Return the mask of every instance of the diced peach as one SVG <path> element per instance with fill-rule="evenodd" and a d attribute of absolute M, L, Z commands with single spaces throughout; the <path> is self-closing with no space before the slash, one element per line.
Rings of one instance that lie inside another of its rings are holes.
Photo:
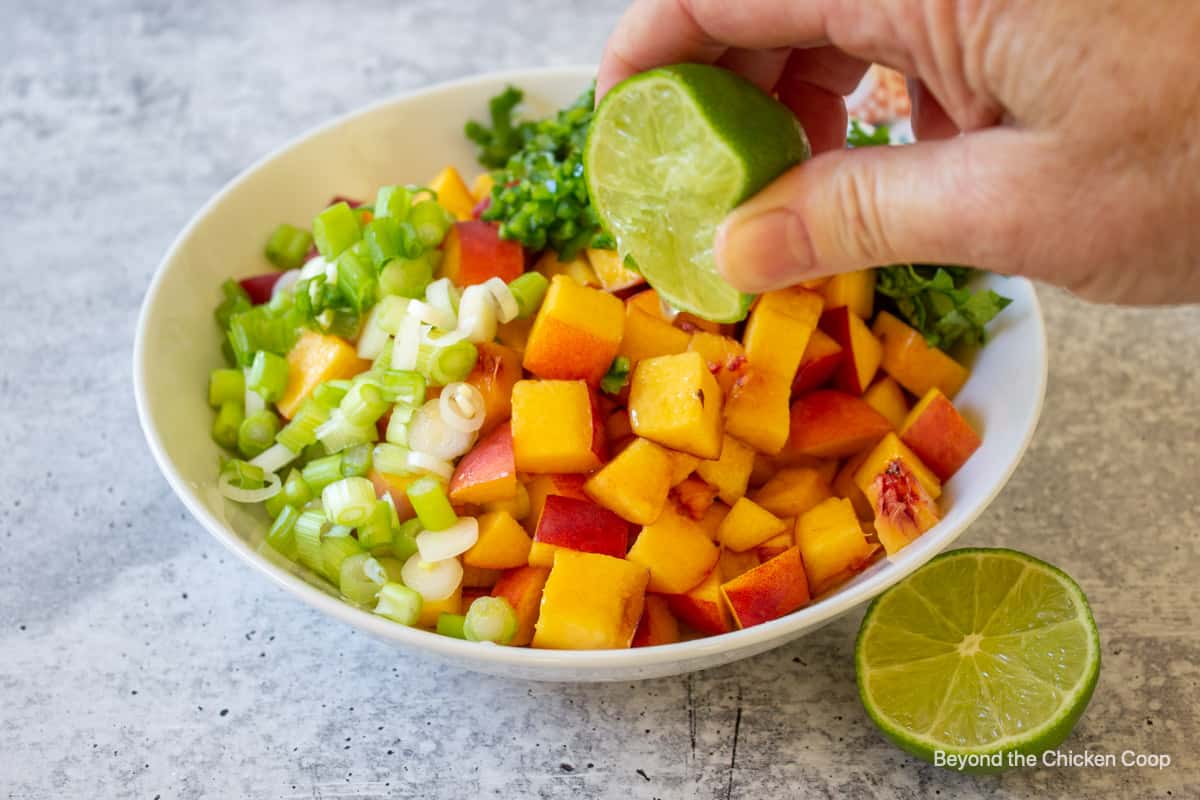
<path fill-rule="evenodd" d="M 626 409 L 618 409 L 608 416 L 605 421 L 605 435 L 611 447 L 625 440 L 631 440 L 635 435 Z"/>
<path fill-rule="evenodd" d="M 750 494 L 750 499 L 767 510 L 779 517 L 797 517 L 832 495 L 828 485 L 817 470 L 812 468 L 789 468 L 780 471 L 761 487 Z"/>
<path fill-rule="evenodd" d="M 550 570 L 543 567 L 524 566 L 506 570 L 494 586 L 491 593 L 493 597 L 504 597 L 515 610 L 518 621 L 518 630 L 510 644 L 516 646 L 528 645 L 533 638 L 535 623 L 538 617 L 543 592 Z"/>
<path fill-rule="evenodd" d="M 790 398 L 791 377 L 772 372 L 765 372 L 754 367 L 748 367 L 736 381 L 726 401 L 725 412 L 725 424 L 726 432 L 759 451 L 768 454 L 778 453 L 788 440 L 790 420 L 788 403 Z"/>
<path fill-rule="evenodd" d="M 456 504 L 480 504 L 514 498 L 517 492 L 517 482 L 511 425 L 506 422 L 477 444 L 459 462 L 449 483 L 449 499 Z"/>
<path fill-rule="evenodd" d="M 834 376 L 843 357 L 843 348 L 836 340 L 818 328 L 813 332 L 806 347 L 792 384 L 793 393 L 800 394 L 821 387 Z"/>
<path fill-rule="evenodd" d="M 614 292 L 622 291 L 645 283 L 643 276 L 639 273 L 624 266 L 617 251 L 612 249 L 587 248 L 586 253 L 586 258 L 599 280 L 601 287 L 607 291 Z"/>
<path fill-rule="evenodd" d="M 546 250 L 533 266 L 534 270 L 541 273 L 551 280 L 557 275 L 566 276 L 581 286 L 586 286 L 593 289 L 600 289 L 600 279 L 593 268 L 581 254 L 568 261 L 558 261 L 558 254 L 551 250 Z"/>
<path fill-rule="evenodd" d="M 772 559 L 721 585 L 721 590 L 738 628 L 746 628 L 778 618 L 805 605 L 810 598 L 806 577 L 798 548 L 792 547 Z"/>
<path fill-rule="evenodd" d="M 646 595 L 642 616 L 632 641 L 632 647 L 654 646 L 674 643 L 680 641 L 680 636 L 678 623 L 670 611 L 667 598 L 656 595 Z"/>
<path fill-rule="evenodd" d="M 744 497 L 736 501 L 719 526 L 717 536 L 720 543 L 729 550 L 740 552 L 752 549 L 784 531 L 786 523 L 756 503 Z"/>
<path fill-rule="evenodd" d="M 487 172 L 483 172 L 476 176 L 472 183 L 470 191 L 475 204 L 479 204 L 490 198 L 494 185 L 494 180 L 491 173 Z"/>
<path fill-rule="evenodd" d="M 456 286 L 464 286 L 482 283 L 493 277 L 498 277 L 508 283 L 524 272 L 524 254 L 522 246 L 518 243 L 500 238 L 497 224 L 475 220 L 469 220 L 455 223 L 448 232 L 444 241 L 441 268 L 442 275 L 449 278 Z"/>
<path fill-rule="evenodd" d="M 893 429 L 888 420 L 861 398 L 835 390 L 818 390 L 798 397 L 791 408 L 789 451 L 803 455 L 824 458 L 838 458 L 850 456 L 870 447 Z"/>
<path fill-rule="evenodd" d="M 723 548 L 718 563 L 718 569 L 721 582 L 727 582 L 758 566 L 761 562 L 755 550 L 751 549 L 742 552 L 738 552 Z"/>
<path fill-rule="evenodd" d="M 431 629 L 436 627 L 438 617 L 443 613 L 452 614 L 462 613 L 462 593 L 463 589 L 461 585 L 449 596 L 441 600 L 423 602 L 416 625 L 418 627 Z"/>
<path fill-rule="evenodd" d="M 396 509 L 400 520 L 404 521 L 412 518 L 415 514 L 407 495 L 406 490 L 409 485 L 417 480 L 419 476 L 413 475 L 398 475 L 382 473 L 372 468 L 368 473 L 367 477 L 372 483 L 377 496 L 381 498 L 386 494 L 390 496 Z"/>
<path fill-rule="evenodd" d="M 605 292 L 580 286 L 566 276 L 556 276 L 551 282 L 544 301 L 537 314 L 526 345 L 523 366 L 540 378 L 561 380 L 582 379 L 595 386 L 607 372 L 618 351 L 624 326 L 624 307 L 620 300 Z"/>
<path fill-rule="evenodd" d="M 800 288 L 790 288 L 767 292 L 759 297 L 750 314 L 742 339 L 750 365 L 759 370 L 778 373 L 790 383 L 798 368 L 812 332 L 817 328 L 824 302 L 820 294 Z"/>
<path fill-rule="evenodd" d="M 702 460 L 688 453 L 684 453 L 673 450 L 667 450 L 672 462 L 671 484 L 672 488 L 677 486 L 685 480 L 695 471 Z"/>
<path fill-rule="evenodd" d="M 844 306 L 826 311 L 821 318 L 820 327 L 843 347 L 843 355 L 835 377 L 838 388 L 845 392 L 861 395 L 870 384 L 880 365 L 883 347 L 861 318 Z"/>
<path fill-rule="evenodd" d="M 463 587 L 461 597 L 461 606 L 464 610 L 469 609 L 474 600 L 481 597 L 490 595 L 490 587 Z"/>
<path fill-rule="evenodd" d="M 900 439 L 943 481 L 948 480 L 982 444 L 979 435 L 958 411 L 953 404 L 937 387 L 929 390 L 902 422 L 899 428 Z"/>
<path fill-rule="evenodd" d="M 331 335 L 325 335 L 305 329 L 285 358 L 288 365 L 287 384 L 283 395 L 276 403 L 279 412 L 288 419 L 292 418 L 317 386 L 325 381 L 350 378 L 371 367 L 371 362 L 357 358 L 356 349 L 342 338 Z"/>
<path fill-rule="evenodd" d="M 584 381 L 522 380 L 513 389 L 512 434 L 516 468 L 522 472 L 547 473 L 586 472 L 599 466 L 603 460 L 603 430 L 601 422 L 594 414 L 594 405 L 590 391 Z"/>
<path fill-rule="evenodd" d="M 723 437 L 720 458 L 713 460 L 700 460 L 695 469 L 699 476 L 717 489 L 721 500 L 728 504 L 733 504 L 745 494 L 755 459 L 755 451 L 727 433 Z"/>
<path fill-rule="evenodd" d="M 720 552 L 697 523 L 668 508 L 655 523 L 643 527 L 627 556 L 628 561 L 642 565 L 650 572 L 648 591 L 670 594 L 683 593 L 696 586 L 715 565 Z"/>
<path fill-rule="evenodd" d="M 779 466 L 774 457 L 757 452 L 748 483 L 748 488 L 758 488 L 762 486 L 779 471 Z M 814 466 L 810 463 L 803 466 Z"/>
<path fill-rule="evenodd" d="M 903 390 L 895 380 L 885 375 L 874 382 L 867 390 L 862 399 L 888 420 L 894 430 L 899 431 L 908 413 L 908 403 Z"/>
<path fill-rule="evenodd" d="M 544 590 L 540 613 L 536 623 L 532 645 L 537 648 L 560 649 L 605 649 L 629 647 L 642 614 L 649 575 L 645 568 L 625 559 L 564 549 L 557 552 Z"/>
<path fill-rule="evenodd" d="M 507 569 L 527 564 L 532 543 L 531 539 L 519 522 L 506 512 L 492 512 L 478 516 L 479 536 L 475 545 L 463 554 L 462 558 L 464 565 L 488 569 Z"/>
<path fill-rule="evenodd" d="M 877 476 L 883 473 L 891 462 L 900 461 L 918 480 L 926 492 L 935 500 L 941 495 L 941 482 L 921 459 L 893 433 L 888 433 L 868 454 L 855 474 L 855 482 L 864 493 Z"/>
<path fill-rule="evenodd" d="M 677 618 L 699 632 L 710 635 L 724 633 L 732 630 L 732 623 L 728 610 L 721 593 L 722 580 L 718 569 L 713 569 L 700 583 L 685 593 L 672 595 L 667 598 L 670 609 Z"/>
<path fill-rule="evenodd" d="M 795 524 L 794 520 L 790 518 L 785 521 L 785 530 L 756 547 L 754 551 L 760 562 L 768 561 L 795 545 L 793 529 Z"/>
<path fill-rule="evenodd" d="M 670 488 L 672 461 L 667 451 L 651 441 L 638 437 L 631 444 L 590 478 L 585 485 L 585 492 L 597 502 L 632 523 L 646 525 L 655 521 L 663 511 Z"/>
<path fill-rule="evenodd" d="M 520 522 L 529 516 L 531 508 L 530 496 L 525 486 L 518 481 L 515 495 L 510 498 L 483 503 L 481 508 L 484 513 L 493 512 L 503 512 L 507 513 Z"/>
<path fill-rule="evenodd" d="M 525 319 L 519 318 L 514 319 L 509 322 L 498 325 L 497 330 L 497 338 L 500 343 L 523 355 L 534 320 L 530 317 Z"/>
<path fill-rule="evenodd" d="M 551 566 L 556 552 L 566 549 L 583 552 L 599 553 L 621 558 L 625 556 L 628 547 L 629 525 L 614 513 L 590 501 L 552 495 L 547 497 L 535 531 L 533 543 L 529 553 L 529 564 L 533 566 Z"/>
<path fill-rule="evenodd" d="M 657 293 L 652 289 L 646 289 L 630 297 L 628 303 L 651 315 L 674 325 L 685 332 L 690 334 L 702 331 L 719 335 L 723 335 L 732 331 L 732 326 L 728 326 L 706 320 L 685 312 L 677 312 L 671 311 L 663 305 Z"/>
<path fill-rule="evenodd" d="M 626 305 L 626 314 L 624 332 L 618 354 L 627 357 L 634 364 L 644 359 L 665 355 L 681 353 L 686 351 L 691 337 L 685 332 L 662 320 L 648 314 L 633 305 Z"/>
<path fill-rule="evenodd" d="M 718 531 L 721 523 L 730 510 L 730 507 L 718 501 L 710 505 L 698 522 L 701 528 L 711 540 L 716 541 L 718 536 Z"/>
<path fill-rule="evenodd" d="M 721 390 L 699 354 L 689 352 L 647 359 L 639 363 L 633 374 L 628 405 L 632 425 L 637 434 L 670 448 L 702 458 L 713 459 L 719 457 L 721 442 L 721 419 L 722 399 Z"/>
<path fill-rule="evenodd" d="M 846 461 L 840 468 L 831 485 L 832 490 L 837 497 L 849 500 L 860 520 L 873 520 L 874 513 L 869 502 L 855 481 L 854 476 L 863 463 L 870 454 L 870 450 L 865 450 Z"/>
<path fill-rule="evenodd" d="M 465 381 L 479 390 L 484 399 L 485 417 L 479 435 L 484 437 L 511 416 L 511 403 L 512 389 L 522 376 L 521 357 L 515 350 L 502 344 L 491 342 L 481 342 L 476 344 L 478 359 L 474 368 Z"/>
<path fill-rule="evenodd" d="M 644 312 L 663 321 L 670 322 L 671 318 L 666 314 L 656 291 L 652 289 L 646 289 L 630 296 L 626 301 L 627 306 L 635 307 Z"/>
<path fill-rule="evenodd" d="M 580 474 L 546 474 L 534 476 L 526 486 L 529 496 L 530 510 L 524 521 L 527 531 L 534 533 L 538 524 L 548 496 L 561 496 L 583 500 L 589 500 L 583 489 L 587 477 Z"/>
<path fill-rule="evenodd" d="M 861 319 L 865 320 L 871 318 L 874 308 L 876 273 L 875 269 L 866 269 L 832 276 L 819 290 L 824 296 L 826 308 L 846 307 Z"/>
<path fill-rule="evenodd" d="M 729 396 L 737 379 L 743 374 L 748 364 L 743 346 L 736 340 L 729 337 L 704 331 L 699 331 L 692 334 L 688 346 L 688 350 L 700 353 L 722 390 L 724 397 Z"/>
<path fill-rule="evenodd" d="M 476 201 L 460 175 L 453 166 L 447 166 L 429 183 L 429 188 L 436 193 L 439 204 L 461 221 L 470 220 Z"/>
<path fill-rule="evenodd" d="M 717 495 L 717 489 L 699 478 L 690 476 L 673 488 L 673 494 L 680 509 L 689 517 L 694 520 L 701 520 L 712 505 Z"/>
<path fill-rule="evenodd" d="M 477 567 L 464 564 L 462 583 L 465 597 L 467 590 L 489 589 L 495 585 L 503 574 L 503 570 Z M 485 590 L 482 594 L 489 594 Z"/>
<path fill-rule="evenodd" d="M 853 506 L 849 500 L 831 497 L 799 517 L 795 529 L 796 542 L 801 554 L 810 588 L 813 594 L 820 594 L 850 573 L 857 572 L 868 563 L 874 549 L 865 536 Z"/>
<path fill-rule="evenodd" d="M 969 374 L 967 369 L 941 350 L 930 346 L 921 334 L 888 312 L 881 312 L 876 318 L 873 328 L 874 333 L 882 343 L 882 369 L 909 392 L 921 398 L 932 388 L 939 388 L 948 398 L 953 398 L 965 383 Z"/>

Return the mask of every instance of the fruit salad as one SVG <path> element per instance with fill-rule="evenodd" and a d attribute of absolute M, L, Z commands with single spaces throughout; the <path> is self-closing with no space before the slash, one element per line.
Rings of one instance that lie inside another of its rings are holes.
<path fill-rule="evenodd" d="M 538 192 L 519 192 L 511 170 L 530 146 L 546 148 L 544 130 L 504 141 L 476 125 L 486 164 L 509 164 L 468 182 L 451 166 L 423 186 L 385 185 L 367 202 L 337 197 L 304 228 L 281 224 L 270 236 L 264 253 L 276 270 L 226 284 L 216 314 L 229 364 L 209 377 L 214 439 L 225 451 L 218 484 L 229 501 L 262 505 L 271 521 L 263 545 L 336 589 L 347 601 L 398 623 L 468 640 L 557 649 L 603 649 L 661 645 L 766 623 L 807 605 L 881 558 L 894 555 L 939 522 L 942 488 L 981 445 L 978 433 L 952 402 L 969 370 L 912 325 L 896 296 L 883 294 L 878 270 L 845 274 L 759 295 L 741 323 L 717 323 L 671 309 L 611 247 L 586 210 L 586 192 L 545 234 L 536 232 Z M 579 115 L 555 129 L 564 140 L 578 140 Z M 570 149 L 550 148 L 553 157 L 570 162 Z"/>

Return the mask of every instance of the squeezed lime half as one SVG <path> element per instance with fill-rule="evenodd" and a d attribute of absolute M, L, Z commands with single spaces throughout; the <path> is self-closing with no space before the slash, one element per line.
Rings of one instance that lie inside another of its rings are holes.
<path fill-rule="evenodd" d="M 745 316 L 753 297 L 735 290 L 718 274 L 712 253 L 716 227 L 732 209 L 790 167 L 809 157 L 810 149 L 803 130 L 789 109 L 740 76 L 715 66 L 682 64 L 647 71 L 624 81 L 609 92 L 596 111 L 583 156 L 590 200 L 606 229 L 614 236 L 622 259 L 629 255 L 661 298 L 677 308 L 717 322 L 736 322 Z"/>
<path fill-rule="evenodd" d="M 1099 635 L 1082 589 L 1061 570 L 1030 556 L 1008 549 L 961 549 L 941 555 L 879 597 L 871 605 L 862 622 L 855 650 L 859 694 L 870 717 L 897 746 L 927 761 L 969 771 L 994 771 L 1016 765 L 1009 753 L 1038 754 L 1056 747 L 1067 737 L 1090 700 L 1098 678 L 1101 661 Z"/>

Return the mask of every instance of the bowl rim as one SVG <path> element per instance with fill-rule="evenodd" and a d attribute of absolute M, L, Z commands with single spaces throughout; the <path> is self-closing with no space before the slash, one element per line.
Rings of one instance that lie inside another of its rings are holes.
<path fill-rule="evenodd" d="M 244 562 L 311 607 L 374 636 L 462 664 L 474 661 L 521 670 L 619 667 L 650 670 L 675 662 L 698 662 L 728 651 L 767 649 L 772 641 L 782 644 L 873 599 L 950 545 L 983 513 L 1008 482 L 1033 438 L 1043 408 L 1048 376 L 1047 340 L 1041 306 L 1033 286 L 1028 286 L 1032 321 L 1041 368 L 1031 421 L 1001 479 L 991 487 L 985 499 L 955 528 L 943 533 L 937 547 L 908 548 L 890 563 L 893 568 L 881 570 L 849 591 L 833 595 L 770 622 L 728 633 L 669 644 L 616 650 L 554 650 L 519 647 L 485 646 L 398 624 L 353 605 L 318 588 L 264 556 L 215 516 L 172 463 L 149 411 L 147 349 L 150 309 L 154 307 L 167 272 L 197 227 L 261 168 L 316 136 L 398 103 L 479 84 L 515 83 L 537 79 L 578 79 L 582 86 L 595 75 L 594 65 L 567 66 L 522 68 L 477 74 L 396 94 L 351 111 L 302 132 L 253 162 L 224 186 L 195 213 L 173 241 L 157 267 L 143 299 L 136 325 L 133 359 L 134 393 L 139 423 L 158 468 L 178 498 L 207 531 Z"/>

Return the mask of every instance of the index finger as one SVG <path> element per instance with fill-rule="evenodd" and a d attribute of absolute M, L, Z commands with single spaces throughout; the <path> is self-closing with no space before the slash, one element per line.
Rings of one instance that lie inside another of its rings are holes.
<path fill-rule="evenodd" d="M 714 63 L 731 47 L 754 49 L 816 46 L 829 40 L 830 15 L 837 11 L 840 25 L 850 21 L 844 18 L 854 13 L 856 3 L 839 3 L 835 0 L 681 0 L 635 0 L 619 21 L 606 46 L 597 77 L 597 98 L 602 97 L 613 85 L 641 71 L 678 62 Z"/>

